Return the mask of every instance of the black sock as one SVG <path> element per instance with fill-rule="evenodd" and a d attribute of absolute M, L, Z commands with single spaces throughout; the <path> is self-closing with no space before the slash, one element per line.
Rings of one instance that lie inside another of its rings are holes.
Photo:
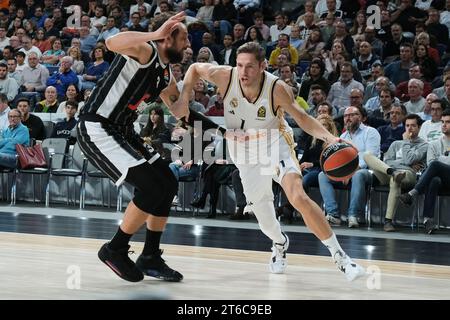
<path fill-rule="evenodd" d="M 163 232 L 161 231 L 154 231 L 147 229 L 146 230 L 146 238 L 144 248 L 142 254 L 145 255 L 151 255 L 156 253 L 159 251 L 160 241 Z"/>
<path fill-rule="evenodd" d="M 388 223 L 392 223 L 392 219 L 385 218 L 385 224 Z"/>
<path fill-rule="evenodd" d="M 113 250 L 117 250 L 119 249 L 126 248 L 132 236 L 132 234 L 128 234 L 122 231 L 122 230 L 119 226 L 118 230 L 113 238 L 108 245 L 109 248 Z"/>

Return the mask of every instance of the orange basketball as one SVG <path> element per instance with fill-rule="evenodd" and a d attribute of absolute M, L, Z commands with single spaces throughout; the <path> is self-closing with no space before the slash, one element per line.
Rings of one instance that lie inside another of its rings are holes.
<path fill-rule="evenodd" d="M 329 179 L 336 181 L 342 181 L 351 178 L 355 172 L 357 168 L 359 163 L 358 152 L 352 145 L 345 143 L 336 143 L 330 145 L 323 150 L 320 158 L 320 162 L 323 172 L 327 175 Z"/>

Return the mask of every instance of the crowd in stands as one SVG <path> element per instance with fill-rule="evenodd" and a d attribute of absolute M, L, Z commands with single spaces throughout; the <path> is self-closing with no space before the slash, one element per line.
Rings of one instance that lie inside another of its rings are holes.
<path fill-rule="evenodd" d="M 304 188 L 318 187 L 324 199 L 327 218 L 332 224 L 341 224 L 341 215 L 347 216 L 348 227 L 358 227 L 363 218 L 367 187 L 374 183 L 389 184 L 391 190 L 385 220 L 385 231 L 393 231 L 397 201 L 392 200 L 403 190 L 414 188 L 416 173 L 426 173 L 430 148 L 444 152 L 433 158 L 445 164 L 440 172 L 450 172 L 449 142 L 450 134 L 442 123 L 450 109 L 450 0 L 357 0 L 315 0 L 299 1 L 298 7 L 290 12 L 272 12 L 268 1 L 252 0 L 97 0 L 81 1 L 59 0 L 13 0 L 0 2 L 0 132 L 5 139 L 14 136 L 11 132 L 27 126 L 31 141 L 39 141 L 51 136 L 69 138 L 74 142 L 72 131 L 79 111 L 98 81 L 108 70 L 115 55 L 105 45 L 106 39 L 122 31 L 152 31 L 152 18 L 164 11 L 185 11 L 191 47 L 185 50 L 182 62 L 171 65 L 172 75 L 182 89 L 184 72 L 193 62 L 200 62 L 236 66 L 236 49 L 245 42 L 258 42 L 266 51 L 266 68 L 291 87 L 299 107 L 320 120 L 331 132 L 353 142 L 359 148 L 359 168 L 352 180 L 340 186 L 351 190 L 348 212 L 341 212 L 333 192 L 338 185 L 321 173 L 318 161 L 322 144 L 304 133 L 287 114 L 285 119 L 294 127 L 298 153 L 302 154 L 301 167 L 305 177 Z M 149 121 L 140 134 L 149 143 L 162 149 L 162 143 L 175 142 L 174 133 L 183 126 L 170 117 L 170 125 L 161 122 L 170 112 L 161 100 L 152 101 L 142 101 L 138 108 L 139 114 L 149 114 Z M 192 92 L 190 107 L 208 116 L 223 117 L 224 108 L 221 93 L 210 83 L 199 81 Z M 66 113 L 66 117 L 50 132 L 46 132 L 39 115 L 43 113 Z M 176 163 L 171 166 L 177 176 L 181 169 L 201 172 L 196 163 Z M 0 150 L 0 165 L 9 167 L 11 150 L 6 143 Z M 74 24 L 67 8 L 72 5 L 81 5 L 81 14 Z M 226 169 L 229 182 L 239 189 L 234 169 Z M 242 195 L 236 197 L 239 201 L 236 218 L 244 217 Z M 428 233 L 434 232 L 432 217 L 424 216 Z M 370 6 L 376 6 L 379 16 L 373 19 L 373 12 L 365 10 Z M 292 212 L 293 208 L 284 202 L 281 212 Z M 207 191 L 216 199 L 217 186 Z M 19 111 L 22 117 L 18 125 L 15 116 Z M 448 148 L 435 148 L 440 143 Z"/>

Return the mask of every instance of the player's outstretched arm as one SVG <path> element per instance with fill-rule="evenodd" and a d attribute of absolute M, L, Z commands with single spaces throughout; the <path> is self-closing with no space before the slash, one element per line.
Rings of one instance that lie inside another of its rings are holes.
<path fill-rule="evenodd" d="M 109 50 L 135 58 L 141 63 L 145 64 L 152 53 L 152 49 L 146 42 L 163 39 L 172 33 L 179 25 L 185 17 L 185 12 L 181 12 L 171 17 L 157 30 L 153 32 L 143 32 L 131 31 L 121 32 L 107 39 L 106 44 Z"/>
<path fill-rule="evenodd" d="M 215 84 L 220 92 L 223 94 L 228 84 L 231 73 L 231 67 L 214 65 L 209 63 L 193 63 L 188 69 L 185 75 L 183 83 L 183 88 L 179 98 L 172 106 L 171 111 L 177 119 L 185 117 L 187 119 L 189 115 L 187 107 L 190 95 L 197 81 L 201 79 L 208 81 Z"/>
<path fill-rule="evenodd" d="M 281 107 L 284 111 L 288 112 L 302 129 L 312 136 L 316 137 L 318 139 L 323 140 L 326 144 L 330 144 L 335 143 L 340 141 L 340 137 L 335 137 L 314 118 L 309 115 L 301 108 L 297 105 L 294 96 L 290 87 L 282 81 L 277 81 L 274 91 L 274 104 L 275 108 Z"/>

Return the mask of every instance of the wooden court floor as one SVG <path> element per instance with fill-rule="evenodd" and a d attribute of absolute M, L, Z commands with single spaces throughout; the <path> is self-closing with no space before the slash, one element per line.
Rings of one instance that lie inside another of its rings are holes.
<path fill-rule="evenodd" d="M 164 244 L 164 257 L 169 265 L 184 274 L 184 280 L 180 283 L 169 283 L 147 277 L 140 283 L 130 283 L 120 279 L 102 263 L 97 259 L 97 251 L 106 240 L 85 238 L 10 232 L 0 232 L 0 299 L 120 299 L 229 300 L 288 300 L 311 299 L 402 299 L 406 300 L 419 299 L 448 299 L 450 295 L 450 266 L 361 259 L 354 259 L 369 270 L 367 276 L 350 283 L 337 270 L 329 257 L 315 255 L 295 254 L 288 254 L 289 264 L 286 274 L 281 275 L 270 274 L 268 267 L 269 251 L 228 249 L 187 245 L 176 245 Z M 131 249 L 137 252 L 131 258 L 135 260 L 142 249 L 142 242 L 133 242 Z"/>

